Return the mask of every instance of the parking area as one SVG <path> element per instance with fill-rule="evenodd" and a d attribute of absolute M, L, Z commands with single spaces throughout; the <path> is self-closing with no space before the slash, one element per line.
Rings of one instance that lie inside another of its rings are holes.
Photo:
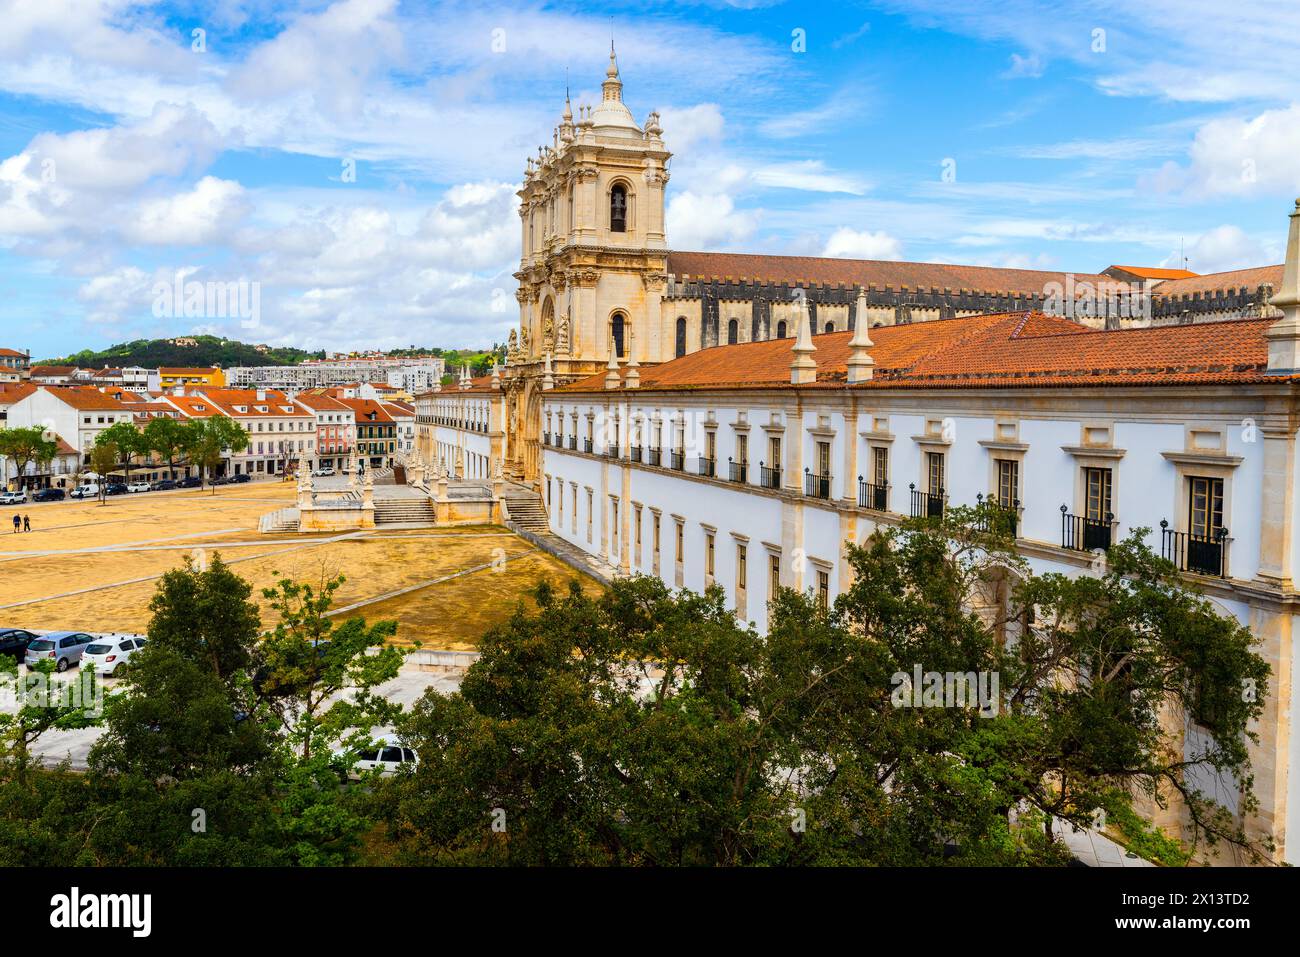
<path fill-rule="evenodd" d="M 265 481 L 207 489 L 127 494 L 105 500 L 34 504 L 0 509 L 0 627 L 52 630 L 147 632 L 149 603 L 161 574 L 182 564 L 186 556 L 205 563 L 216 552 L 254 586 L 253 599 L 262 605 L 261 590 L 283 577 L 312 581 L 342 573 L 347 580 L 336 594 L 336 613 L 399 621 L 398 642 L 447 649 L 471 649 L 486 628 L 510 615 L 518 601 L 543 577 L 558 585 L 577 575 L 571 568 L 503 528 L 489 526 L 439 529 L 370 530 L 343 534 L 268 535 L 258 532 L 259 516 L 293 503 L 294 483 Z M 14 533 L 8 527 L 13 513 L 30 519 L 31 531 Z"/>

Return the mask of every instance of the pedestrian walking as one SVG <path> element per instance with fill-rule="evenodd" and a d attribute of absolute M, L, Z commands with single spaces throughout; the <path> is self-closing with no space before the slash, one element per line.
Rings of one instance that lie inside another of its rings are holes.
<path fill-rule="evenodd" d="M 23 532 L 29 532 L 31 531 L 29 515 L 23 514 Z"/>
<path fill-rule="evenodd" d="M 13 533 L 18 533 L 20 529 L 21 521 L 20 516 L 16 513 L 15 513 L 12 520 L 13 528 Z"/>

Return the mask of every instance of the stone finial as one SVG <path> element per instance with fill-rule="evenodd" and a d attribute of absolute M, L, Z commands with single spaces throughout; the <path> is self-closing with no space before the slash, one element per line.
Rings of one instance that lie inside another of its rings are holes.
<path fill-rule="evenodd" d="M 870 339 L 868 329 L 869 322 L 866 312 L 866 301 L 865 292 L 860 289 L 856 307 L 855 329 L 849 343 L 851 354 L 847 364 L 847 382 L 854 383 L 870 380 L 873 376 L 874 361 L 869 351 L 874 345 Z"/>
<path fill-rule="evenodd" d="M 611 338 L 607 368 L 604 384 L 605 389 L 618 389 L 620 385 L 619 367 L 616 353 L 615 344 Z"/>
<path fill-rule="evenodd" d="M 470 379 L 468 364 L 464 364 L 462 367 L 459 383 L 459 388 L 462 390 L 469 390 L 472 386 Z"/>
<path fill-rule="evenodd" d="M 502 384 L 498 363 L 494 360 L 492 368 L 491 379 L 491 386 L 495 389 L 500 389 Z"/>
<path fill-rule="evenodd" d="M 1290 218 L 1283 276 L 1280 290 L 1269 300 L 1270 304 L 1284 314 L 1264 332 L 1268 342 L 1268 373 L 1280 375 L 1300 373 L 1300 199 L 1297 199 Z"/>
<path fill-rule="evenodd" d="M 639 388 L 639 364 L 636 357 L 636 344 L 635 333 L 629 329 L 628 334 L 628 357 L 627 370 L 624 377 L 624 386 L 628 389 L 634 389 Z"/>
<path fill-rule="evenodd" d="M 552 360 L 551 353 L 547 352 L 545 356 L 543 369 L 542 388 L 545 392 L 551 390 L 555 387 L 555 382 L 552 367 Z"/>
<path fill-rule="evenodd" d="M 817 365 L 812 355 L 817 351 L 811 340 L 811 318 L 806 300 L 802 300 L 796 320 L 798 326 L 796 340 L 791 350 L 794 355 L 790 368 L 792 384 L 808 384 L 816 381 Z"/>

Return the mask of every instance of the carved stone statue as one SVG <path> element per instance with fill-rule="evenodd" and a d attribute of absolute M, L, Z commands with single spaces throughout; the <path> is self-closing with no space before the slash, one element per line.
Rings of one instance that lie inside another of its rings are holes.
<path fill-rule="evenodd" d="M 543 331 L 543 348 L 547 351 L 552 351 L 555 347 L 555 327 L 552 319 L 549 315 L 545 321 Z"/>
<path fill-rule="evenodd" d="M 558 355 L 568 355 L 570 347 L 569 328 L 569 317 L 567 313 L 561 318 L 554 346 L 554 350 Z"/>

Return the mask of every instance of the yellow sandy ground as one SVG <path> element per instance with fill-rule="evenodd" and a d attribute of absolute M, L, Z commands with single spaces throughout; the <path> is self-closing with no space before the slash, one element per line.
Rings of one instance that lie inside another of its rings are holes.
<path fill-rule="evenodd" d="M 471 648 L 487 627 L 508 617 L 542 577 L 560 585 L 579 574 L 501 527 L 381 531 L 342 538 L 332 535 L 263 535 L 256 530 L 260 515 L 292 503 L 292 485 L 256 482 L 207 492 L 146 493 L 109 499 L 106 505 L 90 502 L 30 504 L 17 510 L 32 517 L 32 533 L 9 533 L 10 510 L 0 511 L 0 625 L 32 628 L 145 631 L 157 577 L 192 556 L 217 553 L 254 586 L 254 598 L 265 607 L 260 590 L 282 577 L 313 581 L 341 572 L 347 580 L 336 594 L 336 608 L 359 604 L 350 614 L 398 620 L 398 641 L 438 648 Z M 437 584 L 425 584 L 482 565 L 491 567 Z M 416 590 L 376 602 L 371 600 L 413 585 Z M 599 584 L 586 578 L 583 586 L 594 592 Z"/>

